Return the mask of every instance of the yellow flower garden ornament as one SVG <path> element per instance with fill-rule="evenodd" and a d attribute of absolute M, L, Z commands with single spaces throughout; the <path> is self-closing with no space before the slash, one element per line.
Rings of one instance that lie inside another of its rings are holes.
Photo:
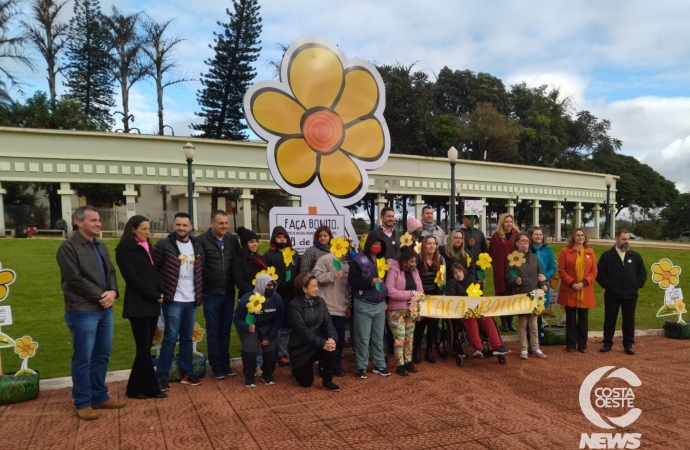
<path fill-rule="evenodd" d="M 247 309 L 249 313 L 254 314 L 261 311 L 263 303 L 266 301 L 265 297 L 257 293 L 255 293 L 249 297 L 247 304 Z"/>
<path fill-rule="evenodd" d="M 466 291 L 468 296 L 471 297 L 481 297 L 483 293 L 481 289 L 481 286 L 477 283 L 473 283 L 468 286 L 468 287 Z"/>
<path fill-rule="evenodd" d="M 255 275 L 255 277 L 252 282 L 252 285 L 256 286 L 256 281 L 258 277 L 259 276 L 265 274 L 271 276 L 274 281 L 277 281 L 279 277 L 276 273 L 276 271 L 275 267 L 271 266 L 268 267 L 268 268 L 259 272 Z"/>
<path fill-rule="evenodd" d="M 511 253 L 508 257 L 509 265 L 511 267 L 519 267 L 526 262 L 525 254 L 521 252 L 516 250 Z"/>
<path fill-rule="evenodd" d="M 409 232 L 405 232 L 400 238 L 400 243 L 401 247 L 404 246 L 412 246 L 415 242 L 414 238 L 412 236 Z"/>
<path fill-rule="evenodd" d="M 202 329 L 198 323 L 195 323 L 193 328 L 192 341 L 193 342 L 198 342 L 202 340 L 204 333 L 205 335 L 205 331 L 203 328 Z"/>
<path fill-rule="evenodd" d="M 16 280 L 16 275 L 14 271 L 9 269 L 2 269 L 2 265 L 0 263 L 0 301 L 5 300 L 9 294 L 9 286 Z"/>
<path fill-rule="evenodd" d="M 659 288 L 666 289 L 670 286 L 676 286 L 679 282 L 679 276 L 681 272 L 681 268 L 679 266 L 675 266 L 669 259 L 664 258 L 657 263 L 652 264 L 652 280 L 659 285 Z"/>
<path fill-rule="evenodd" d="M 482 270 L 487 270 L 492 267 L 491 266 L 492 260 L 491 256 L 487 253 L 480 253 L 477 259 L 477 264 L 481 269 Z"/>
<path fill-rule="evenodd" d="M 349 242 L 343 237 L 341 236 L 337 238 L 331 239 L 330 244 L 331 244 L 330 251 L 332 253 L 338 258 L 345 256 L 348 252 L 349 248 Z"/>
<path fill-rule="evenodd" d="M 420 241 L 416 243 L 414 249 L 417 254 L 421 254 L 422 250 L 422 245 L 421 241 Z"/>
<path fill-rule="evenodd" d="M 15 341 L 15 347 L 14 351 L 18 354 L 20 358 L 24 359 L 28 357 L 32 357 L 35 355 L 35 351 L 39 344 L 35 342 L 29 336 L 25 336 L 20 338 Z"/>

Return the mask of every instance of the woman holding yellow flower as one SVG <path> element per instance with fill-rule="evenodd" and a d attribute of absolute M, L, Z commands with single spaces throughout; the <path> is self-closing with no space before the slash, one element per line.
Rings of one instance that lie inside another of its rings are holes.
<path fill-rule="evenodd" d="M 307 249 L 301 257 L 300 268 L 299 273 L 307 272 L 311 272 L 314 268 L 318 259 L 322 256 L 330 253 L 330 243 L 333 238 L 332 230 L 327 226 L 320 226 L 315 231 L 313 238 L 313 245 Z"/>
<path fill-rule="evenodd" d="M 496 230 L 491 237 L 489 247 L 489 254 L 493 261 L 493 269 L 494 291 L 496 296 L 503 296 L 510 295 L 510 290 L 506 283 L 505 275 L 507 266 L 507 257 L 513 250 L 515 238 L 520 231 L 514 224 L 514 220 L 512 215 L 507 212 L 499 216 Z M 513 324 L 513 316 L 501 316 L 502 331 L 507 332 L 516 330 Z"/>
<path fill-rule="evenodd" d="M 427 295 L 438 295 L 442 294 L 441 287 L 444 283 L 438 283 L 438 276 L 445 278 L 445 268 L 440 275 L 441 267 L 446 265 L 445 260 L 441 255 L 435 236 L 428 235 L 421 242 L 422 253 L 418 255 L 417 264 L 419 270 L 424 292 Z M 436 341 L 438 328 L 438 323 L 439 319 L 429 318 L 422 318 L 415 328 L 414 333 L 413 360 L 416 363 L 421 363 L 421 343 L 426 328 L 426 343 L 425 360 L 433 364 L 436 362 L 433 352 L 433 346 Z"/>
<path fill-rule="evenodd" d="M 448 237 L 446 245 L 441 247 L 440 251 L 447 264 L 446 269 L 447 267 L 446 275 L 447 279 L 451 279 L 453 275 L 451 267 L 455 264 L 460 264 L 467 270 L 466 282 L 474 282 L 476 279 L 476 266 L 471 255 L 466 252 L 466 247 L 464 241 L 464 233 L 460 230 L 452 230 Z"/>

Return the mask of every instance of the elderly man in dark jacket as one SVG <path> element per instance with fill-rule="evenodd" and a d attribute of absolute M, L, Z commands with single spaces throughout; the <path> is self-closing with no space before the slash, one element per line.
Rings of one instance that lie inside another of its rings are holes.
<path fill-rule="evenodd" d="M 100 232 L 101 223 L 98 210 L 91 206 L 85 206 L 77 209 L 73 217 L 78 230 L 74 235 L 62 243 L 57 253 L 57 260 L 61 275 L 61 284 L 65 301 L 65 320 L 71 332 L 73 349 L 71 372 L 73 388 L 72 393 L 77 416 L 85 421 L 99 418 L 96 409 L 113 409 L 122 408 L 125 404 L 109 397 L 105 379 L 112 347 L 113 323 L 113 311 L 112 306 L 118 294 L 116 273 L 105 244 L 96 239 Z"/>
<path fill-rule="evenodd" d="M 616 232 L 614 246 L 602 254 L 598 262 L 598 272 L 596 280 L 604 289 L 604 300 L 605 308 L 603 345 L 599 351 L 604 352 L 611 351 L 619 309 L 622 311 L 622 327 L 624 352 L 630 355 L 634 355 L 634 331 L 635 312 L 639 289 L 643 287 L 647 278 L 647 272 L 642 257 L 636 252 L 629 249 L 630 235 L 627 230 L 621 229 Z"/>
<path fill-rule="evenodd" d="M 236 372 L 230 367 L 230 335 L 233 317 L 235 294 L 235 286 L 233 264 L 239 253 L 239 245 L 236 238 L 227 232 L 228 228 L 228 216 L 226 212 L 221 210 L 213 210 L 211 214 L 210 229 L 199 237 L 199 241 L 204 246 L 205 262 L 203 281 L 203 310 L 206 326 L 209 362 L 215 379 L 222 379 L 228 376 L 235 376 Z"/>

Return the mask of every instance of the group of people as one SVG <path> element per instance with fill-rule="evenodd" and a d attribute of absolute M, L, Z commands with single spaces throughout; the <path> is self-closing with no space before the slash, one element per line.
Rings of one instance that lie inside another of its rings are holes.
<path fill-rule="evenodd" d="M 493 259 L 495 295 L 508 295 L 544 289 L 548 306 L 550 292 L 547 280 L 556 273 L 555 259 L 540 227 L 531 227 L 526 234 L 516 229 L 511 214 L 503 214 L 490 241 L 472 223 L 472 216 L 464 216 L 462 226 L 446 235 L 434 221 L 434 209 L 425 205 L 420 220 L 409 217 L 405 236 L 394 228 L 395 214 L 391 207 L 381 209 L 381 225 L 367 235 L 359 253 L 351 241 L 333 253 L 334 235 L 328 226 L 320 226 L 315 232 L 312 246 L 299 256 L 286 230 L 279 226 L 273 229 L 268 250 L 260 255 L 258 235 L 249 229 L 238 227 L 237 236 L 228 233 L 228 215 L 219 209 L 212 212 L 209 230 L 193 238 L 191 218 L 185 213 L 175 214 L 173 232 L 153 245 L 150 240 L 150 221 L 140 214 L 129 218 L 116 251 L 116 263 L 125 282 L 123 317 L 129 319 L 137 351 L 125 395 L 134 399 L 165 398 L 170 389 L 169 376 L 177 341 L 181 383 L 198 387 L 203 382 L 192 372 L 192 337 L 197 307 L 203 305 L 208 345 L 208 358 L 214 379 L 236 376 L 230 364 L 230 331 L 234 323 L 240 341 L 245 387 L 255 387 L 259 364 L 264 385 L 273 385 L 275 365 L 292 368 L 292 379 L 305 388 L 314 384 L 314 362 L 325 389 L 339 391 L 332 378 L 346 376 L 341 360 L 348 322 L 353 344 L 356 378 L 366 379 L 371 347 L 372 372 L 384 377 L 392 374 L 387 368 L 386 343 L 394 355 L 398 376 L 417 372 L 422 360 L 422 344 L 426 336 L 425 362 L 436 363 L 433 346 L 437 339 L 438 319 L 421 317 L 416 304 L 422 294 L 466 296 L 469 283 L 485 283 L 477 273 L 477 256 L 488 251 Z M 105 245 L 96 238 L 100 231 L 100 217 L 95 207 L 80 207 L 72 217 L 78 231 L 61 245 L 57 255 L 65 301 L 65 320 L 72 334 L 74 351 L 72 359 L 73 397 L 77 416 L 88 421 L 98 417 L 97 409 L 122 408 L 125 403 L 109 398 L 105 380 L 112 343 L 113 318 L 112 305 L 119 296 L 116 273 Z M 567 351 L 587 352 L 587 311 L 594 306 L 593 284 L 596 279 L 605 290 L 604 351 L 610 351 L 619 308 L 623 310 L 624 351 L 633 355 L 635 301 L 647 275 L 640 255 L 629 249 L 629 233 L 619 229 L 615 246 L 603 254 L 598 264 L 583 229 L 575 229 L 558 259 L 558 272 L 562 281 L 558 302 L 566 308 Z M 475 357 L 483 357 L 480 327 L 494 355 L 508 354 L 492 318 L 465 319 L 463 323 Z M 520 358 L 528 359 L 528 346 L 536 357 L 547 358 L 540 348 L 541 316 L 523 315 L 519 316 Z M 164 320 L 163 338 L 155 367 L 150 352 L 160 315 Z M 526 262 L 515 271 L 509 270 L 507 256 L 515 250 L 523 252 Z M 501 316 L 503 331 L 515 330 L 512 317 Z M 239 299 L 235 307 L 235 289 Z"/>

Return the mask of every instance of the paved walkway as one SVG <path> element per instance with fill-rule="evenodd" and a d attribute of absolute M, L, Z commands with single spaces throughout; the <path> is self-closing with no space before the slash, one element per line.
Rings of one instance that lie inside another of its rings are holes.
<path fill-rule="evenodd" d="M 348 377 L 336 380 L 343 390 L 334 394 L 316 386 L 304 390 L 290 381 L 289 370 L 277 368 L 276 385 L 244 389 L 241 377 L 217 381 L 206 378 L 202 387 L 174 385 L 167 400 L 128 400 L 124 410 L 101 412 L 102 417 L 93 422 L 80 422 L 73 414 L 69 389 L 43 391 L 37 400 L 0 408 L 0 450 L 85 449 L 395 449 L 457 448 L 462 449 L 578 449 L 581 433 L 610 433 L 589 423 L 580 411 L 578 396 L 581 383 L 592 370 L 607 365 L 629 368 L 642 380 L 642 386 L 634 389 L 634 406 L 643 410 L 641 417 L 622 432 L 641 433 L 641 449 L 686 449 L 690 440 L 688 417 L 690 341 L 680 341 L 657 337 L 639 337 L 635 356 L 624 355 L 620 341 L 609 354 L 598 353 L 599 339 L 590 339 L 590 353 L 566 353 L 563 347 L 545 347 L 549 360 L 518 360 L 518 343 L 506 343 L 512 352 L 503 366 L 494 358 L 466 361 L 464 367 L 457 367 L 453 359 L 420 365 L 420 372 L 404 378 L 394 374 L 386 379 L 370 373 L 367 380 L 354 379 L 352 357 L 344 359 Z M 111 384 L 111 396 L 123 398 L 125 381 Z M 627 387 L 612 380 L 599 382 L 598 387 Z M 610 416 L 621 416 L 626 410 L 607 410 Z"/>

